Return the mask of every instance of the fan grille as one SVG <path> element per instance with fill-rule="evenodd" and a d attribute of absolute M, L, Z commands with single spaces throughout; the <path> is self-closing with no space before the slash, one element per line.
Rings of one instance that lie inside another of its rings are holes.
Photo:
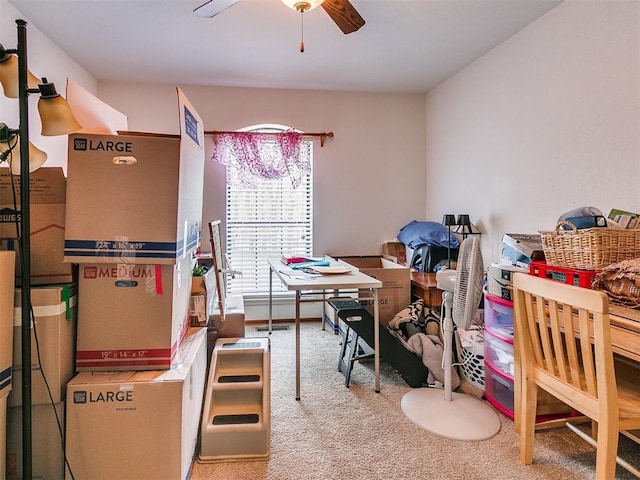
<path fill-rule="evenodd" d="M 478 309 L 482 296 L 484 273 L 484 268 L 482 256 L 480 248 L 480 239 L 476 237 L 467 237 L 461 244 L 457 263 L 452 315 L 454 323 L 459 327 L 464 329 L 468 329 L 475 314 Z"/>

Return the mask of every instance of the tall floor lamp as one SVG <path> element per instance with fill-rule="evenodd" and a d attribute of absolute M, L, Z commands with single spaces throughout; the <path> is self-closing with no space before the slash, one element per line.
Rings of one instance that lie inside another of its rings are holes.
<path fill-rule="evenodd" d="M 23 479 L 32 480 L 32 422 L 31 409 L 32 403 L 31 388 L 31 317 L 30 212 L 30 186 L 29 173 L 38 168 L 46 161 L 46 154 L 29 143 L 29 127 L 28 96 L 32 93 L 40 94 L 38 108 L 42 123 L 42 135 L 63 135 L 79 130 L 81 126 L 74 117 L 68 104 L 56 91 L 54 85 L 43 78 L 41 82 L 27 70 L 27 42 L 26 21 L 17 19 L 17 49 L 6 49 L 0 45 L 0 82 L 7 97 L 19 99 L 19 129 L 12 129 L 0 123 L 0 159 L 6 161 L 11 168 L 12 174 L 20 174 L 20 228 L 18 238 L 21 266 L 21 310 L 22 388 Z"/>

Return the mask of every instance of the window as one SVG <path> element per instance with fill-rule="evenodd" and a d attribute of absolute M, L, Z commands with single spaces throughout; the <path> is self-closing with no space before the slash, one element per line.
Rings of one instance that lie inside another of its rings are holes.
<path fill-rule="evenodd" d="M 278 258 L 284 253 L 294 253 L 304 255 L 312 255 L 313 250 L 312 173 L 303 176 L 298 187 L 294 188 L 290 177 L 274 179 L 257 179 L 254 187 L 243 187 L 233 186 L 229 180 L 229 168 L 227 170 L 226 205 L 226 249 L 229 266 L 232 270 L 242 272 L 227 280 L 228 295 L 243 294 L 247 296 L 262 296 L 269 293 L 269 270 L 267 262 L 268 258 Z M 290 129 L 280 126 L 258 126 L 244 130 L 254 132 L 282 132 Z M 305 140 L 303 146 L 312 158 L 313 150 L 313 142 Z M 285 292 L 279 281 L 273 281 L 273 292 Z"/>

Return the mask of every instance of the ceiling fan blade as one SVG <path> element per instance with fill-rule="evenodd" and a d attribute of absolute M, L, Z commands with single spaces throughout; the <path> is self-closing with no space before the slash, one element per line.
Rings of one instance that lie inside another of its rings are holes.
<path fill-rule="evenodd" d="M 327 13 L 342 31 L 343 33 L 348 34 L 356 31 L 362 27 L 365 23 L 365 21 L 348 0 L 325 0 L 321 5 Z"/>
<path fill-rule="evenodd" d="M 208 18 L 213 17 L 221 12 L 227 8 L 233 5 L 240 0 L 210 0 L 193 10 L 195 14 L 200 17 L 206 17 Z"/>

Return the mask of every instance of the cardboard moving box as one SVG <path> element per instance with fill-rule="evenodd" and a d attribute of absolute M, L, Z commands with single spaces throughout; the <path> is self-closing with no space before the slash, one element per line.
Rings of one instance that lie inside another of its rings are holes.
<path fill-rule="evenodd" d="M 192 280 L 192 259 L 186 258 L 173 265 L 107 264 L 80 264 L 78 315 L 76 365 L 77 371 L 140 370 L 167 369 L 172 364 L 179 345 L 189 326 L 188 313 Z"/>
<path fill-rule="evenodd" d="M 31 299 L 34 315 L 35 330 L 38 340 L 36 344 L 33 326 L 31 330 L 32 372 L 32 405 L 48 404 L 52 403 L 42 375 L 46 376 L 54 403 L 62 402 L 65 397 L 66 384 L 75 375 L 75 351 L 77 308 L 77 284 L 43 287 L 32 287 L 31 292 Z M 13 345 L 13 382 L 19 387 L 22 383 L 22 310 L 18 305 L 14 312 Z M 14 388 L 9 395 L 9 407 L 22 406 L 22 388 Z M 15 304 L 20 305 L 21 289 L 15 289 Z M 35 354 L 39 347 L 39 355 Z"/>
<path fill-rule="evenodd" d="M 6 478 L 4 477 L 6 470 L 6 443 L 7 435 L 6 437 L 7 415 L 7 398 L 6 394 L 0 394 L 0 478 Z"/>
<path fill-rule="evenodd" d="M 41 285 L 71 283 L 74 278 L 74 265 L 64 262 L 64 252 L 66 181 L 61 167 L 41 168 L 30 174 L 30 217 L 31 285 Z M 5 250 L 13 250 L 18 252 L 18 245 L 16 223 L 20 221 L 20 206 L 14 207 L 14 188 L 16 195 L 16 201 L 20 201 L 20 176 L 13 176 L 13 186 L 8 168 L 0 168 L 0 249 Z M 15 268 L 16 274 L 16 285 L 20 285 L 20 263 L 17 259 Z"/>
<path fill-rule="evenodd" d="M 210 269 L 202 276 L 192 276 L 191 297 L 189 311 L 190 325 L 196 327 L 203 327 L 207 325 L 209 317 L 213 313 L 215 302 L 217 297 L 216 288 L 216 275 L 214 269 Z"/>
<path fill-rule="evenodd" d="M 32 423 L 34 427 L 32 431 L 32 478 L 39 480 L 64 480 L 64 459 L 61 434 L 58 428 L 58 418 L 64 433 L 64 402 L 53 404 L 32 405 Z M 6 480 L 23 480 L 22 407 L 8 407 L 7 415 Z"/>
<path fill-rule="evenodd" d="M 406 245 L 401 242 L 393 241 L 383 242 L 382 251 L 383 257 L 393 257 L 389 259 L 397 262 L 402 265 L 407 265 L 407 249 Z"/>
<path fill-rule="evenodd" d="M 207 326 L 208 332 L 208 358 L 209 360 L 217 338 L 241 338 L 245 337 L 245 309 L 242 295 L 234 295 L 232 296 L 227 296 L 225 301 L 224 318 L 220 314 L 220 310 L 215 306 L 212 313 L 209 317 Z"/>
<path fill-rule="evenodd" d="M 178 100 L 180 116 L 180 136 L 146 134 L 138 135 L 105 135 L 75 134 L 69 136 L 66 224 L 64 251 L 65 261 L 80 263 L 106 263 L 173 264 L 200 246 L 205 161 L 203 124 L 195 111 L 178 88 Z"/>
<path fill-rule="evenodd" d="M 14 294 L 14 290 L 15 252 L 0 252 L 0 398 L 6 396 L 12 388 L 12 354 Z"/>
<path fill-rule="evenodd" d="M 384 286 L 378 290 L 379 314 L 380 324 L 386 326 L 391 319 L 400 311 L 411 303 L 411 293 L 410 272 L 409 268 L 386 259 L 379 256 L 332 256 L 332 257 L 355 267 L 361 272 L 381 281 Z"/>
<path fill-rule="evenodd" d="M 69 384 L 67 389 L 66 452 L 68 460 L 73 469 L 76 480 L 137 480 L 141 479 L 168 480 L 187 480 L 195 452 L 205 384 L 206 364 L 206 328 L 190 329 L 181 348 L 179 363 L 169 370 L 160 371 L 111 373 L 81 372 Z"/>

